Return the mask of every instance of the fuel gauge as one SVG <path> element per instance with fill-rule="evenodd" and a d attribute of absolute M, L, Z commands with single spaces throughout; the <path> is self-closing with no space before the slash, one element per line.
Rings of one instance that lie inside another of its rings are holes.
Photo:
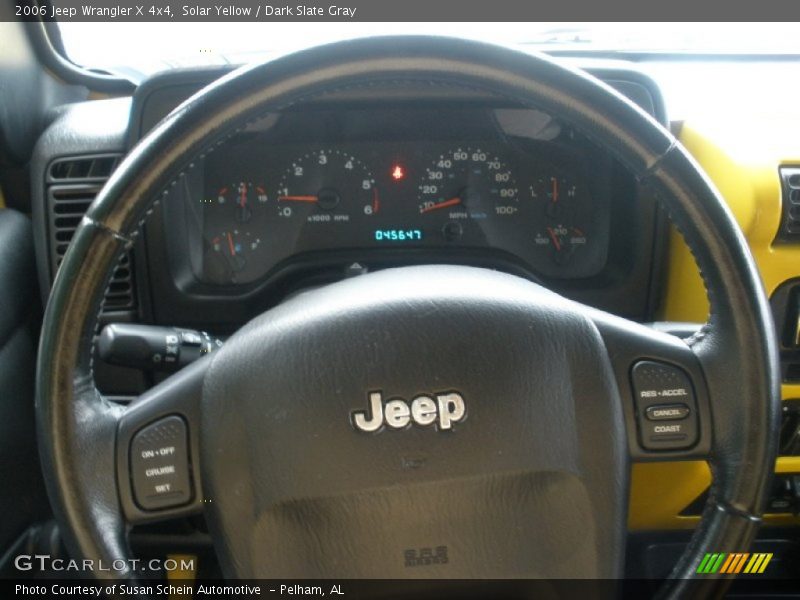
<path fill-rule="evenodd" d="M 233 272 L 239 272 L 243 270 L 247 263 L 248 254 L 256 250 L 260 243 L 260 238 L 254 237 L 248 231 L 242 232 L 236 229 L 232 229 L 224 232 L 212 238 L 211 242 L 212 250 L 218 255 L 224 258 L 227 265 Z"/>

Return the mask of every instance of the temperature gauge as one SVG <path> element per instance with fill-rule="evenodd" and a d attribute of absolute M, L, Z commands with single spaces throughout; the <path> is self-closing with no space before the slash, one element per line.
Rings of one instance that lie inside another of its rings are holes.
<path fill-rule="evenodd" d="M 583 229 L 578 227 L 560 224 L 556 224 L 545 228 L 545 229 L 536 233 L 534 241 L 537 247 L 548 252 L 552 260 L 559 265 L 564 265 L 571 261 L 577 251 L 583 248 L 587 245 L 588 239 Z"/>

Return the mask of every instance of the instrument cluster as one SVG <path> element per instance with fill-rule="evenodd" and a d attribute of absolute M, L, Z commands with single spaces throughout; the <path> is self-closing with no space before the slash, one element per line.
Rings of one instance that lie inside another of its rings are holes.
<path fill-rule="evenodd" d="M 321 118 L 317 140 L 289 140 L 276 121 L 243 131 L 203 159 L 202 180 L 187 197 L 202 238 L 202 262 L 195 276 L 204 283 L 222 285 L 245 284 L 265 279 L 297 258 L 358 250 L 363 254 L 393 252 L 436 259 L 437 254 L 451 258 L 464 251 L 514 263 L 538 277 L 572 279 L 596 275 L 606 263 L 609 233 L 608 190 L 596 161 L 571 132 L 549 125 L 543 138 L 510 134 L 492 111 L 474 111 L 482 126 L 467 125 L 461 138 L 456 127 L 430 131 L 432 139 L 397 134 L 404 126 L 395 123 L 392 135 L 373 136 L 361 131 L 349 134 Z"/>

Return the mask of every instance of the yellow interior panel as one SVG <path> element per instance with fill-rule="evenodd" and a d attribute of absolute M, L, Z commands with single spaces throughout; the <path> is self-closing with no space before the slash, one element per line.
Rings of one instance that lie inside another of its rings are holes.
<path fill-rule="evenodd" d="M 728 114 L 716 121 L 705 119 L 701 123 L 685 122 L 679 128 L 678 137 L 708 174 L 724 197 L 746 237 L 758 266 L 766 290 L 769 295 L 785 280 L 800 276 L 800 245 L 772 245 L 781 221 L 781 190 L 778 168 L 783 165 L 800 165 L 800 118 L 764 116 L 744 122 L 732 122 Z M 690 528 L 698 521 L 697 517 L 680 517 L 679 513 L 709 486 L 711 474 L 703 461 L 696 462 L 637 464 L 633 466 L 629 526 L 632 530 Z M 669 241 L 669 262 L 660 318 L 664 320 L 704 322 L 708 315 L 709 305 L 696 265 L 682 238 L 673 229 Z M 776 473 L 800 473 L 800 457 L 782 457 L 777 460 Z M 800 524 L 800 518 L 787 514 L 766 517 L 767 522 L 774 524 Z M 800 384 L 782 385 L 782 398 L 800 398 Z"/>

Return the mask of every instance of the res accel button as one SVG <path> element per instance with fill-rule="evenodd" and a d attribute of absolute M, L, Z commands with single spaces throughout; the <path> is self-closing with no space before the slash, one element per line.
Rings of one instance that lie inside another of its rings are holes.
<path fill-rule="evenodd" d="M 176 415 L 161 419 L 145 427 L 136 434 L 131 442 L 130 455 L 131 474 L 134 497 L 138 505 L 145 510 L 157 510 L 185 504 L 191 500 L 192 494 L 189 471 L 187 429 L 184 420 Z"/>

